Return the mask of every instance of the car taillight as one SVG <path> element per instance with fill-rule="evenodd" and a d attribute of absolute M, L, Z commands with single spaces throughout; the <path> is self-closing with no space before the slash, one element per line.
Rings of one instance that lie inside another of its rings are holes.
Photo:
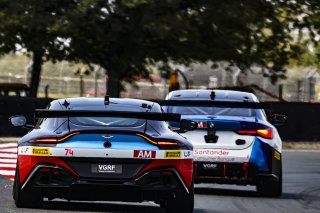
<path fill-rule="evenodd" d="M 160 146 L 185 146 L 179 142 L 175 141 L 156 141 L 149 138 L 148 137 L 141 134 L 135 134 L 138 136 L 143 138 L 149 142 L 155 145 Z"/>
<path fill-rule="evenodd" d="M 59 138 L 54 138 L 50 137 L 46 138 L 39 138 L 33 139 L 29 142 L 38 143 L 53 143 L 51 144 L 59 143 L 64 141 L 72 136 L 77 135 L 75 134 L 80 134 L 80 132 L 75 132 L 71 133 L 63 137 Z"/>
<path fill-rule="evenodd" d="M 273 134 L 272 129 L 259 129 L 255 130 L 237 130 L 236 133 L 242 135 L 250 135 L 259 136 L 263 138 L 270 139 L 274 138 L 273 137 Z"/>

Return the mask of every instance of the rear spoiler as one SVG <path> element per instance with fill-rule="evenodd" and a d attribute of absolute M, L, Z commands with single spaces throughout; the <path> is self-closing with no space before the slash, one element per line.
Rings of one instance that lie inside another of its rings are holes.
<path fill-rule="evenodd" d="M 144 119 L 148 120 L 167 121 L 171 121 L 180 122 L 181 118 L 181 115 L 176 113 L 165 113 L 147 112 L 143 112 L 121 111 L 109 111 L 87 110 L 54 110 L 40 109 L 36 109 L 35 112 L 35 119 L 44 118 L 51 118 L 74 117 L 112 117 L 129 118 Z"/>
<path fill-rule="evenodd" d="M 271 105 L 266 103 L 248 102 L 237 102 L 221 101 L 193 100 L 165 100 L 163 101 L 159 101 L 158 103 L 162 106 L 176 106 L 205 107 L 220 107 L 237 108 L 241 108 L 260 109 L 271 110 Z"/>

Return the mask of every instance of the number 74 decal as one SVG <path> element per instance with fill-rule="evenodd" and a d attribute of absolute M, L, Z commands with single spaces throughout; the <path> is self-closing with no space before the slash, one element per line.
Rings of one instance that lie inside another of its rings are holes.
<path fill-rule="evenodd" d="M 71 149 L 65 148 L 65 156 L 73 156 L 74 155 L 74 151 Z"/>

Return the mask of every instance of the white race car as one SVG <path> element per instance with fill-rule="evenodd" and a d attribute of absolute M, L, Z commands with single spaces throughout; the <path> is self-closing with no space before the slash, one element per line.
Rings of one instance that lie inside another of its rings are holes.
<path fill-rule="evenodd" d="M 169 93 L 162 104 L 164 111 L 172 113 L 180 113 L 183 119 L 190 119 L 198 122 L 198 127 L 195 131 L 180 133 L 184 136 L 194 145 L 194 173 L 195 183 L 213 183 L 251 185 L 256 185 L 258 193 L 264 196 L 280 196 L 282 193 L 282 142 L 274 125 L 283 125 L 286 120 L 286 116 L 282 115 L 274 115 L 267 117 L 265 111 L 267 105 L 259 102 L 255 94 L 243 92 L 226 90 L 178 90 Z M 179 128 L 178 123 L 171 123 L 172 128 Z"/>

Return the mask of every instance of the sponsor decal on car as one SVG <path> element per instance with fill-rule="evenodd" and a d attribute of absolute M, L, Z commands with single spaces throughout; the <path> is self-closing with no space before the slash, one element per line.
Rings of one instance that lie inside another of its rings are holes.
<path fill-rule="evenodd" d="M 198 126 L 197 128 L 199 129 L 200 128 L 207 128 L 207 122 L 199 121 L 197 122 Z"/>
<path fill-rule="evenodd" d="M 248 162 L 250 158 L 250 156 L 252 149 L 250 146 L 248 149 L 240 150 L 235 150 L 215 149 L 202 149 L 204 148 L 194 150 L 194 161 L 211 162 Z"/>
<path fill-rule="evenodd" d="M 41 156 L 50 156 L 50 148 L 37 148 L 33 147 L 32 150 L 32 155 Z"/>
<path fill-rule="evenodd" d="M 208 163 L 204 163 L 203 166 L 204 169 L 207 170 L 217 169 L 217 164 Z"/>
<path fill-rule="evenodd" d="M 108 164 L 93 164 L 92 163 L 91 168 L 92 173 L 115 173 L 119 174 L 122 173 L 122 165 Z"/>
<path fill-rule="evenodd" d="M 134 150 L 134 158 L 149 158 L 151 159 L 156 157 L 156 151 L 150 150 Z"/>
<path fill-rule="evenodd" d="M 20 149 L 20 153 L 23 154 L 24 154 L 28 153 L 29 149 L 29 147 L 21 147 Z"/>
<path fill-rule="evenodd" d="M 195 155 L 204 155 L 219 156 L 225 156 L 229 155 L 229 151 L 223 150 L 206 149 L 196 149 L 195 151 Z"/>
<path fill-rule="evenodd" d="M 236 162 L 236 159 L 235 157 L 224 157 L 216 156 L 218 157 L 208 156 L 195 156 L 194 159 L 194 161 L 198 161 L 215 162 Z M 241 162 L 245 162 L 242 159 L 241 160 L 237 160 L 237 161 Z"/>
<path fill-rule="evenodd" d="M 278 151 L 274 151 L 274 157 L 278 160 L 282 159 L 281 158 L 281 156 L 279 152 Z"/>
<path fill-rule="evenodd" d="M 152 159 L 193 159 L 193 150 L 130 150 L 102 149 L 75 148 L 57 147 L 38 147 L 28 146 L 26 147 L 18 147 L 19 155 L 45 156 L 56 157 L 83 157 L 106 158 L 131 158 Z"/>
<path fill-rule="evenodd" d="M 165 158 L 181 158 L 181 151 L 165 151 L 164 159 Z"/>
<path fill-rule="evenodd" d="M 190 150 L 182 152 L 184 153 L 184 157 L 187 158 L 192 156 L 192 151 L 188 151 Z"/>

